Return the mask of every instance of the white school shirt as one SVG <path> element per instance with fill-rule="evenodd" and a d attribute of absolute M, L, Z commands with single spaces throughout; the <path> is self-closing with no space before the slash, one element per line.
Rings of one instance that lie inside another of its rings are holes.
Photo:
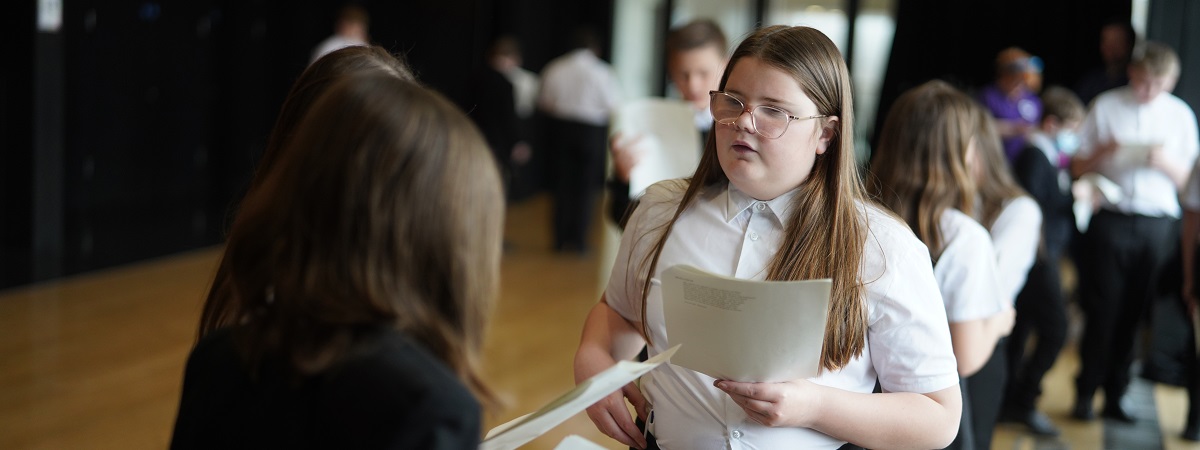
<path fill-rule="evenodd" d="M 1081 147 L 1078 155 L 1087 156 L 1093 153 L 1096 146 L 1111 140 L 1124 144 L 1147 143 L 1161 143 L 1166 157 L 1179 166 L 1191 166 L 1200 152 L 1200 147 L 1195 114 L 1188 105 L 1176 96 L 1164 92 L 1148 104 L 1143 105 L 1136 102 L 1132 88 L 1127 86 L 1107 91 L 1096 98 L 1080 129 Z M 1180 213 L 1177 187 L 1166 174 L 1143 165 L 1134 167 L 1118 164 L 1124 150 L 1119 148 L 1113 158 L 1099 167 L 1097 171 L 1120 186 L 1124 194 L 1119 204 L 1112 204 L 1101 196 L 1102 208 L 1126 214 L 1178 218 Z"/>
<path fill-rule="evenodd" d="M 958 377 L 944 309 L 926 248 L 904 224 L 873 205 L 861 205 L 869 228 L 860 276 L 867 284 L 868 333 L 864 352 L 840 370 L 809 379 L 815 383 L 861 393 L 871 393 L 877 378 L 885 392 L 929 393 L 957 385 Z M 745 279 L 763 280 L 771 258 L 780 246 L 795 190 L 769 201 L 758 201 L 724 183 L 704 189 L 677 221 L 661 255 L 654 278 L 675 264 L 689 264 L 710 272 Z M 653 408 L 654 419 L 650 429 L 662 449 L 677 450 L 837 448 L 844 442 L 807 428 L 770 428 L 753 421 L 726 393 L 715 388 L 711 377 L 674 365 L 664 364 L 642 378 L 642 389 Z M 649 187 L 625 229 L 606 293 L 607 304 L 632 323 L 640 322 L 641 291 L 646 275 L 641 263 L 663 231 L 660 226 L 670 220 L 687 185 L 684 180 L 668 180 Z M 661 288 L 653 285 L 647 300 L 647 320 L 652 341 L 648 352 L 652 356 L 666 350 L 667 338 L 663 315 Z"/>
<path fill-rule="evenodd" d="M 944 211 L 939 222 L 942 234 L 944 249 L 933 269 L 944 303 L 948 323 L 965 322 L 989 317 L 1003 310 L 1006 306 L 997 278 L 995 251 L 988 231 L 971 217 L 954 208 Z"/>
<path fill-rule="evenodd" d="M 607 125 L 611 114 L 620 101 L 622 96 L 613 68 L 587 49 L 577 49 L 549 62 L 542 72 L 538 106 L 553 117 L 598 126 Z"/>
<path fill-rule="evenodd" d="M 989 230 L 996 257 L 997 279 L 1001 293 L 1005 295 L 1010 305 L 1015 303 L 1016 298 L 1024 286 L 1030 269 L 1034 263 L 1041 238 L 1042 214 L 1040 207 L 1035 200 L 1028 196 L 1020 196 L 1008 200 L 1003 206 L 999 215 Z"/>

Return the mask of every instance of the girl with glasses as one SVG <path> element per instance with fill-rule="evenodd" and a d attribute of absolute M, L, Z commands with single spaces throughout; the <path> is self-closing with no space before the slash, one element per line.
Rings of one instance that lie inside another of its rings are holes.
<path fill-rule="evenodd" d="M 709 449 L 744 448 L 836 448 L 847 442 L 866 447 L 944 447 L 954 438 L 962 405 L 946 316 L 931 265 L 911 263 L 928 257 L 927 249 L 900 220 L 866 198 L 854 159 L 851 84 L 842 56 L 828 37 L 813 28 L 776 26 L 759 29 L 737 47 L 711 102 L 715 125 L 693 178 L 661 182 L 649 188 L 628 223 L 607 289 L 587 318 L 575 362 L 576 379 L 582 381 L 621 360 L 632 358 L 646 344 L 651 356 L 668 349 L 658 278 L 664 269 L 684 263 L 718 274 L 754 280 L 833 279 L 833 283 L 819 376 L 779 383 L 752 383 L 717 380 L 679 366 L 665 365 L 587 409 L 598 429 L 624 444 L 639 448 Z M 641 431 L 626 408 L 626 399 L 648 425 Z M 872 393 L 878 382 L 883 393 Z"/>

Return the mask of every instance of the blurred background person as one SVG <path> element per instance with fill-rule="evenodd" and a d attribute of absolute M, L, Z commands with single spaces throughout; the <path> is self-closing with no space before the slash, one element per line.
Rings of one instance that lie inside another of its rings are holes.
<path fill-rule="evenodd" d="M 974 151 L 967 160 L 968 167 L 977 183 L 977 203 L 973 216 L 989 231 L 996 254 L 996 276 L 1001 295 L 1009 307 L 1014 307 L 1018 294 L 1025 285 L 1041 240 L 1042 215 L 1036 201 L 1023 190 L 1013 177 L 1011 168 L 1002 151 L 1000 138 L 993 119 L 983 107 L 977 105 L 971 109 L 977 127 L 973 139 Z M 998 341 L 987 363 L 967 380 L 976 448 L 987 449 L 991 447 L 993 432 L 1003 405 L 1004 389 L 1008 379 L 1007 336 Z"/>
<path fill-rule="evenodd" d="M 1042 61 L 1019 48 L 1012 47 L 1002 50 L 997 56 L 995 62 L 996 77 L 993 83 L 983 88 L 979 94 L 979 99 L 996 119 L 996 126 L 1002 138 L 1004 153 L 1008 161 L 1014 160 L 1018 152 L 1025 144 L 1027 133 L 1035 128 L 1041 116 L 1042 108 L 1037 92 L 1041 87 Z"/>
<path fill-rule="evenodd" d="M 342 79 L 315 103 L 277 163 L 245 201 L 228 239 L 224 257 L 230 262 L 230 293 L 238 302 L 204 305 L 229 309 L 216 316 L 233 317 L 237 322 L 203 334 L 189 358 L 171 448 L 351 448 L 476 449 L 480 438 L 480 401 L 491 404 L 493 396 L 481 377 L 479 357 L 486 324 L 498 285 L 501 234 L 504 212 L 497 171 L 477 130 L 455 106 L 436 93 L 395 77 L 374 75 Z"/>
<path fill-rule="evenodd" d="M 704 143 L 713 123 L 713 119 L 709 111 L 710 91 L 717 89 L 727 61 L 728 43 L 722 30 L 712 19 L 698 19 L 669 31 L 666 41 L 666 68 L 669 79 L 680 95 L 693 109 L 696 128 L 701 135 L 700 143 Z M 629 181 L 630 174 L 638 162 L 637 143 L 639 136 L 626 136 L 617 131 L 610 140 L 610 149 L 613 161 L 613 174 L 608 183 L 609 193 L 609 215 L 613 222 L 623 226 L 622 218 L 626 216 L 631 203 Z"/>
<path fill-rule="evenodd" d="M 369 15 L 363 7 L 356 5 L 347 5 L 340 10 L 334 25 L 334 34 L 319 43 L 314 50 L 310 59 L 310 63 L 335 50 L 346 47 L 367 45 L 369 40 Z"/>
<path fill-rule="evenodd" d="M 587 239 L 597 195 L 604 181 L 604 155 L 610 117 L 622 97 L 618 82 L 611 66 L 599 58 L 600 43 L 594 31 L 588 27 L 580 27 L 572 33 L 572 50 L 548 63 L 542 72 L 542 82 L 537 106 L 548 116 L 547 131 L 547 152 L 550 163 L 554 202 L 553 211 L 554 242 L 553 247 L 556 251 L 583 254 L 588 250 Z"/>
<path fill-rule="evenodd" d="M 536 88 L 536 76 L 520 68 L 521 58 L 519 44 L 514 37 L 505 35 L 498 38 L 489 47 L 486 57 L 486 64 L 475 85 L 474 105 L 469 114 L 482 131 L 492 150 L 506 187 L 506 192 L 511 192 L 514 171 L 528 162 L 532 155 L 529 120 L 532 113 L 531 105 L 521 105 L 522 91 L 517 87 L 520 82 L 527 90 L 530 76 Z"/>
<path fill-rule="evenodd" d="M 1086 106 L 1098 95 L 1108 90 L 1127 85 L 1129 81 L 1128 74 L 1128 66 L 1137 42 L 1136 32 L 1128 20 L 1112 20 L 1101 26 L 1100 33 L 1099 52 L 1101 59 L 1102 65 L 1089 70 L 1080 78 L 1074 90 Z"/>
<path fill-rule="evenodd" d="M 875 198 L 904 220 L 927 247 L 946 313 L 963 396 L 963 408 L 957 436 L 948 448 L 965 449 L 986 448 L 987 442 L 976 442 L 973 398 L 969 380 L 990 361 L 1000 339 L 1010 333 L 1015 314 L 1009 297 L 1003 293 L 997 274 L 997 254 L 988 230 L 969 215 L 977 208 L 979 189 L 970 162 L 978 151 L 978 105 L 964 93 L 939 79 L 910 89 L 900 96 L 889 111 L 883 126 L 880 143 L 871 161 L 872 181 L 867 184 Z M 980 390 L 1003 389 L 1001 384 L 980 386 Z"/>
<path fill-rule="evenodd" d="M 1080 263 L 1080 293 L 1085 319 L 1073 416 L 1081 420 L 1093 420 L 1093 397 L 1097 388 L 1105 389 L 1104 417 L 1126 422 L 1136 420 L 1120 402 L 1130 382 L 1138 330 L 1156 300 L 1161 297 L 1159 279 L 1179 247 L 1180 192 L 1200 149 L 1195 114 L 1188 104 L 1171 94 L 1180 73 L 1180 59 L 1169 46 L 1149 41 L 1129 65 L 1130 85 L 1105 92 L 1095 99 L 1081 127 L 1081 148 L 1072 160 L 1071 171 L 1074 178 L 1096 171 L 1116 184 L 1123 194 L 1118 202 L 1101 196 L 1100 211 L 1094 215 L 1083 237 Z"/>
<path fill-rule="evenodd" d="M 1068 166 L 1070 157 L 1078 147 L 1076 131 L 1084 116 L 1084 107 L 1073 92 L 1065 88 L 1054 86 L 1046 89 L 1042 96 L 1044 111 L 1039 127 L 1030 134 L 1028 144 L 1017 157 L 1013 171 L 1022 188 L 1037 202 L 1041 212 L 1041 242 L 1024 286 L 1016 298 L 1016 322 L 1007 344 L 1009 369 L 1001 421 L 1022 424 L 1036 435 L 1053 436 L 1060 434 L 1057 428 L 1046 415 L 1037 409 L 1037 401 L 1041 394 L 1042 379 L 1053 365 L 1067 339 L 1068 320 L 1060 267 L 1076 231 Z M 1032 351 L 1027 351 L 1030 335 L 1036 336 Z"/>

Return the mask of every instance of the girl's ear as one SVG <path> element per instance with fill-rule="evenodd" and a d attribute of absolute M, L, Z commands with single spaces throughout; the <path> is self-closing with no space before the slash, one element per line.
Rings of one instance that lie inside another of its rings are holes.
<path fill-rule="evenodd" d="M 821 128 L 821 133 L 818 140 L 815 153 L 819 155 L 825 153 L 831 141 L 837 136 L 840 123 L 839 119 L 836 117 L 830 117 L 825 120 Z"/>

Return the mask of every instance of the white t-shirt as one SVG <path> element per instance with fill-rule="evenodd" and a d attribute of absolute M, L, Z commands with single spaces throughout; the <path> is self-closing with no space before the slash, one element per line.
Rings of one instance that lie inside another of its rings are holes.
<path fill-rule="evenodd" d="M 1021 196 L 1009 200 L 1004 206 L 989 231 L 996 254 L 997 279 L 1001 293 L 1005 295 L 1010 305 L 1015 303 L 1016 297 L 1024 286 L 1030 269 L 1035 261 L 1041 237 L 1042 215 L 1040 207 L 1035 200 L 1027 196 Z"/>
<path fill-rule="evenodd" d="M 861 393 L 871 393 L 877 378 L 885 391 L 928 393 L 956 385 L 958 377 L 944 310 L 926 248 L 904 224 L 873 205 L 862 205 L 869 228 L 860 276 L 866 282 L 868 319 L 867 345 L 862 354 L 840 370 L 809 379 L 815 383 Z M 655 276 L 675 264 L 689 264 L 714 273 L 746 279 L 764 280 L 770 259 L 781 244 L 795 190 L 770 201 L 760 202 L 730 186 L 718 185 L 704 189 L 676 223 L 660 257 Z M 653 406 L 654 420 L 651 429 L 664 449 L 737 449 L 838 448 L 843 442 L 808 428 L 767 428 L 747 417 L 742 409 L 723 392 L 715 388 L 711 377 L 668 363 L 642 378 L 642 389 Z M 642 288 L 646 274 L 642 264 L 675 211 L 687 185 L 681 180 L 669 180 L 650 186 L 626 227 L 606 292 L 607 304 L 632 323 L 640 321 Z M 667 342 L 660 287 L 654 286 L 647 300 L 647 316 L 652 342 L 648 352 L 652 356 L 664 351 Z"/>
<path fill-rule="evenodd" d="M 1098 172 L 1121 187 L 1124 194 L 1119 204 L 1111 204 L 1102 196 L 1102 208 L 1127 214 L 1178 218 L 1180 214 L 1177 186 L 1167 175 L 1142 163 L 1133 164 L 1129 161 L 1141 161 L 1139 145 L 1162 145 L 1164 156 L 1179 166 L 1191 166 L 1200 152 L 1200 145 L 1195 114 L 1187 104 L 1173 94 L 1163 93 L 1148 104 L 1138 104 L 1131 88 L 1127 86 L 1108 91 L 1096 98 L 1080 129 L 1081 145 L 1079 156 L 1090 156 L 1096 146 L 1113 140 L 1122 145 L 1108 162 L 1098 167 Z"/>
<path fill-rule="evenodd" d="M 600 126 L 606 125 L 612 112 L 621 99 L 621 94 L 615 74 L 610 66 L 586 49 L 577 49 L 549 62 L 542 73 L 538 106 L 553 117 Z"/>
<path fill-rule="evenodd" d="M 944 302 L 948 323 L 954 323 L 981 319 L 994 315 L 1007 307 L 997 279 L 996 254 L 988 231 L 971 217 L 955 209 L 944 211 L 939 223 L 945 248 L 933 269 Z"/>

